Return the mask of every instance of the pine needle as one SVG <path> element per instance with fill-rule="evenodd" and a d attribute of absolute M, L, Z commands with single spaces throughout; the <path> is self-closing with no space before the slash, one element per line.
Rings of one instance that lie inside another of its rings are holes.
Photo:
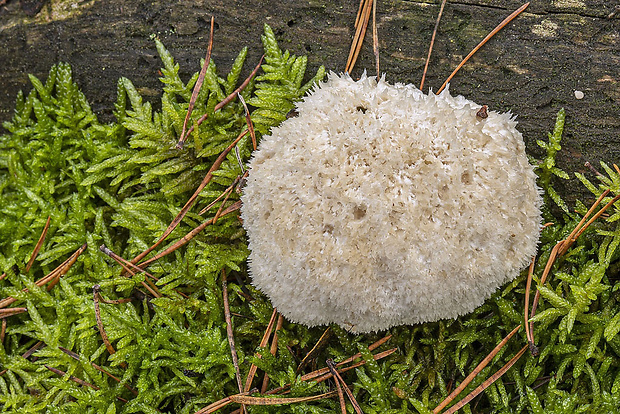
<path fill-rule="evenodd" d="M 528 2 L 523 5 L 505 19 L 483 39 L 463 60 L 446 80 L 436 93 L 439 94 L 467 61 L 489 40 L 498 32 L 515 18 L 528 7 L 530 3 Z"/>
<path fill-rule="evenodd" d="M 440 9 L 432 35 L 428 53 L 424 69 L 422 78 L 419 89 L 422 90 L 424 83 L 433 48 L 438 28 L 443 12 L 445 4 L 447 0 L 443 0 L 441 4 Z"/>

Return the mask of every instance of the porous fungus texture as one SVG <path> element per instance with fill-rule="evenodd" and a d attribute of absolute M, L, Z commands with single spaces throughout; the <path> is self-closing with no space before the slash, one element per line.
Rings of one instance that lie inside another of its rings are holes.
<path fill-rule="evenodd" d="M 541 199 L 533 168 L 526 157 L 524 142 L 511 115 L 489 111 L 486 119 L 476 115 L 481 106 L 461 96 L 453 96 L 446 90 L 439 94 L 425 94 L 411 85 L 391 85 L 384 80 L 363 76 L 359 81 L 333 73 L 297 106 L 298 116 L 287 120 L 265 137 L 250 162 L 250 172 L 243 196 L 242 218 L 249 238 L 249 266 L 253 284 L 268 296 L 276 308 L 289 320 L 311 326 L 335 323 L 356 332 L 380 331 L 393 326 L 453 318 L 471 312 L 503 284 L 515 278 L 536 253 L 541 221 Z"/>

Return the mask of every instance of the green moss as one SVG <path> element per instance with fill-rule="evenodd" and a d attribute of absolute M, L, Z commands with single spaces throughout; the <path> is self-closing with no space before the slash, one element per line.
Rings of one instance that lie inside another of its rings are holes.
<path fill-rule="evenodd" d="M 328 357 L 338 362 L 358 352 L 370 362 L 369 345 L 385 335 L 352 335 L 334 325 L 331 337 L 308 366 L 298 373 L 296 368 L 324 332 L 284 321 L 275 357 L 258 347 L 272 312 L 270 302 L 250 285 L 245 263 L 248 252 L 243 229 L 235 214 L 224 216 L 177 251 L 159 259 L 148 268 L 163 296 L 154 299 L 141 284 L 145 275 L 124 277 L 119 266 L 96 248 L 102 243 L 124 258 L 132 258 L 155 242 L 187 201 L 216 157 L 246 126 L 243 108 L 237 99 L 215 114 L 212 108 L 238 86 L 247 51 L 242 50 L 227 77 L 220 77 L 211 63 L 192 118 L 192 125 L 204 113 L 210 114 L 181 150 L 175 149 L 197 73 L 186 84 L 178 76 L 179 67 L 161 43 L 156 42 L 163 64 L 161 112 L 144 101 L 129 79 L 119 79 L 114 123 L 100 124 L 73 80 L 67 64 L 53 66 L 45 83 L 31 76 L 33 89 L 27 96 L 19 94 L 14 119 L 3 126 L 10 132 L 0 138 L 0 269 L 8 275 L 0 281 L 0 299 L 12 295 L 29 312 L 7 318 L 6 334 L 0 348 L 0 406 L 3 412 L 102 413 L 191 413 L 238 390 L 227 338 L 222 299 L 221 270 L 229 274 L 229 295 L 242 379 L 253 362 L 270 377 L 270 388 L 292 383 L 290 396 L 309 396 L 329 391 L 333 384 L 302 381 L 298 375 L 323 366 Z M 538 287 L 542 297 L 533 327 L 540 355 L 527 354 L 464 412 L 526 413 L 613 412 L 620 404 L 620 294 L 616 283 L 620 260 L 619 209 L 613 206 L 606 218 L 592 225 L 554 266 L 548 284 Z M 390 329 L 391 339 L 374 353 L 397 346 L 397 352 L 343 375 L 365 413 L 429 413 L 523 318 L 525 274 L 520 275 L 472 313 L 458 319 Z M 303 82 L 307 58 L 281 52 L 268 26 L 263 37 L 265 59 L 261 73 L 242 93 L 249 106 L 258 138 L 284 119 L 293 105 L 324 72 L 322 68 L 310 82 Z M 546 200 L 545 218 L 556 224 L 543 230 L 533 284 L 537 285 L 552 247 L 571 232 L 588 208 L 580 202 L 572 213 L 552 187 L 555 179 L 569 176 L 556 166 L 565 115 L 562 111 L 548 140 L 539 142 L 547 156 L 536 165 Z M 235 181 L 241 170 L 234 152 L 229 155 L 190 211 L 159 252 L 214 215 L 221 202 L 203 216 L 197 214 Z M 251 413 L 331 413 L 340 411 L 335 399 L 289 405 L 248 407 Z M 470 392 L 509 360 L 527 342 L 520 331 L 465 390 Z M 57 285 L 49 291 L 33 284 L 86 242 L 89 247 Z M 616 194 L 620 189 L 620 173 L 603 163 L 604 174 L 596 185 L 582 175 L 577 176 L 596 197 L 609 187 Z M 132 299 L 126 303 L 110 304 L 98 299 L 101 320 L 115 353 L 108 350 L 97 327 L 92 286 L 98 285 L 105 300 Z M 38 258 L 28 272 L 25 266 L 49 215 L 52 222 Z M 242 163 L 251 156 L 251 140 L 246 137 L 237 145 Z M 564 217 L 551 216 L 551 203 L 560 206 Z M 71 382 L 68 375 L 87 381 L 97 389 Z M 91 361 L 119 379 L 120 383 L 92 367 Z M 44 345 L 28 357 L 21 356 L 41 341 Z M 79 361 L 62 351 L 60 347 L 78 354 Z M 46 366 L 68 373 L 63 377 L 49 370 Z M 239 200 L 234 191 L 225 206 Z"/>

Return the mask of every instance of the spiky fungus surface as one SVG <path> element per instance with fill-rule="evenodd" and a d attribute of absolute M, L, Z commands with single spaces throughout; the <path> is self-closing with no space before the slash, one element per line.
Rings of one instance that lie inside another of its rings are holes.
<path fill-rule="evenodd" d="M 472 311 L 504 283 L 513 279 L 536 253 L 541 220 L 540 207 L 542 203 L 532 166 L 528 162 L 522 137 L 511 115 L 489 111 L 487 119 L 475 116 L 481 107 L 461 96 L 425 94 L 411 85 L 395 84 L 364 76 L 358 81 L 333 73 L 297 106 L 298 116 L 284 122 L 263 139 L 250 164 L 250 172 L 243 196 L 242 218 L 249 237 L 249 266 L 254 285 L 270 297 L 273 305 L 290 320 L 310 326 L 335 323 L 359 333 L 382 330 L 392 326 L 453 318 Z"/>

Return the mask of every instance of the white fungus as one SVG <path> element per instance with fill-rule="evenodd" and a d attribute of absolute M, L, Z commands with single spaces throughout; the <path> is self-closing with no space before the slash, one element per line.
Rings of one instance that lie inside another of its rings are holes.
<path fill-rule="evenodd" d="M 382 330 L 392 326 L 453 318 L 473 311 L 501 285 L 513 279 L 536 253 L 541 217 L 541 199 L 532 166 L 528 162 L 522 137 L 511 114 L 479 111 L 482 107 L 460 96 L 426 94 L 411 85 L 393 84 L 364 75 L 359 81 L 333 73 L 297 106 L 298 116 L 288 120 L 264 137 L 250 164 L 250 172 L 242 199 L 242 216 L 249 239 L 249 266 L 254 285 L 266 294 L 278 310 L 290 320 L 310 326 L 335 323 L 359 333 Z"/>

